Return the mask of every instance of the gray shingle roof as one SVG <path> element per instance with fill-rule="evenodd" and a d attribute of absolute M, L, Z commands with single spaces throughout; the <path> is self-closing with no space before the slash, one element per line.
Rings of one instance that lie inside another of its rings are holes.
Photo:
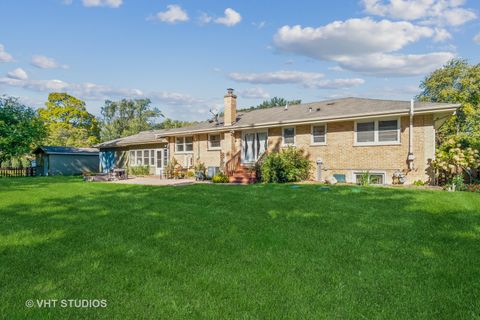
<path fill-rule="evenodd" d="M 47 154 L 67 154 L 88 155 L 98 155 L 99 151 L 99 149 L 95 148 L 78 148 L 74 147 L 52 146 L 42 146 L 37 148 L 34 152 L 34 153 L 38 153 L 42 151 Z"/>
<path fill-rule="evenodd" d="M 166 130 L 150 130 L 148 131 L 143 131 L 137 134 L 109 141 L 97 145 L 97 147 L 103 148 L 114 147 L 118 147 L 132 145 L 136 145 L 154 143 L 158 143 L 165 142 L 164 140 L 156 138 L 157 135 L 161 134 Z"/>
<path fill-rule="evenodd" d="M 286 110 L 285 107 L 277 107 L 237 113 L 237 122 L 229 127 L 223 127 L 223 118 L 220 118 L 218 123 L 212 122 L 203 122 L 190 126 L 166 130 L 162 132 L 165 135 L 180 134 L 189 132 L 223 130 L 261 126 L 272 126 L 298 122 L 339 120 L 349 118 L 403 113 L 408 114 L 410 107 L 410 101 L 383 100 L 360 98 L 344 98 L 340 99 L 294 105 L 289 106 Z M 437 110 L 445 110 L 454 109 L 460 106 L 459 104 L 433 103 L 427 102 L 415 102 L 414 108 L 416 112 L 433 112 Z"/>
<path fill-rule="evenodd" d="M 287 110 L 283 107 L 276 107 L 272 108 L 238 112 L 237 117 L 237 121 L 231 126 L 225 128 L 222 117 L 219 118 L 218 122 L 210 121 L 201 122 L 185 127 L 162 130 L 154 130 L 141 132 L 135 135 L 106 142 L 97 146 L 99 147 L 112 147 L 159 142 L 162 142 L 158 138 L 180 134 L 186 134 L 196 132 L 224 131 L 232 129 L 246 129 L 250 127 L 267 126 L 277 126 L 292 123 L 329 121 L 368 116 L 376 116 L 392 114 L 408 114 L 410 107 L 410 101 L 385 100 L 361 98 L 349 98 L 339 99 L 293 105 L 289 106 Z M 446 110 L 454 110 L 461 105 L 456 104 L 421 102 L 415 102 L 415 112 L 432 112 Z"/>

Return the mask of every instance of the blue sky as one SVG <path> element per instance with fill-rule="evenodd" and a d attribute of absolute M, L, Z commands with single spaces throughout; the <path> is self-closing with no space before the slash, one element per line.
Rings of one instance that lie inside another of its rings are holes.
<path fill-rule="evenodd" d="M 270 97 L 277 96 L 308 102 L 347 96 L 398 99 L 411 99 L 418 91 L 418 85 L 427 74 L 453 57 L 467 58 L 471 63 L 480 63 L 480 5 L 478 0 L 354 0 L 320 1 L 177 1 L 141 0 L 1 0 L 0 7 L 0 94 L 18 96 L 28 105 L 42 107 L 50 91 L 66 91 L 86 101 L 88 110 L 97 115 L 105 99 L 149 97 L 168 117 L 185 120 L 201 120 L 207 118 L 209 109 L 222 109 L 225 88 L 234 87 L 239 97 L 238 105 L 244 107 L 254 105 Z"/>

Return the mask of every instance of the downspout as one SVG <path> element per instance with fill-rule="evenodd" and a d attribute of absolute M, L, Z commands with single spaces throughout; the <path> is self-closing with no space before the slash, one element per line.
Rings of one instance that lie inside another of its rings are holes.
<path fill-rule="evenodd" d="M 414 101 L 415 100 L 411 99 L 409 117 L 409 151 L 407 159 L 408 163 L 408 167 L 409 171 L 414 170 L 414 165 L 413 160 L 414 162 L 415 157 L 413 153 L 413 128 L 414 108 Z"/>

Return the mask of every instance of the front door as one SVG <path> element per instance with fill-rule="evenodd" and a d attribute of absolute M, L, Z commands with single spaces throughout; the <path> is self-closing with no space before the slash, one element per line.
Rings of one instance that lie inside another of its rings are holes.
<path fill-rule="evenodd" d="M 244 134 L 242 144 L 242 163 L 252 163 L 256 162 L 261 155 L 265 152 L 267 148 L 267 144 L 268 136 L 266 131 L 260 132 L 248 132 Z"/>

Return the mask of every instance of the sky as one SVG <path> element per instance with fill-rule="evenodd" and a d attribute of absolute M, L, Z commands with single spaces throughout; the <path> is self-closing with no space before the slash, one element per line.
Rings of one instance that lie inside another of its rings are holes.
<path fill-rule="evenodd" d="M 419 83 L 431 72 L 453 58 L 463 58 L 474 64 L 480 63 L 480 0 L 382 0 L 290 1 L 232 1 L 94 0 L 0 0 L 0 93 L 17 97 L 24 103 L 35 108 L 43 107 L 49 92 L 67 92 L 87 102 L 87 110 L 98 116 L 105 100 L 118 100 L 124 98 L 149 98 L 167 117 L 182 120 L 206 120 L 210 110 L 221 111 L 226 88 L 235 88 L 239 107 L 249 107 L 275 96 L 308 102 L 352 96 L 375 98 L 409 100 L 419 93 Z"/>

